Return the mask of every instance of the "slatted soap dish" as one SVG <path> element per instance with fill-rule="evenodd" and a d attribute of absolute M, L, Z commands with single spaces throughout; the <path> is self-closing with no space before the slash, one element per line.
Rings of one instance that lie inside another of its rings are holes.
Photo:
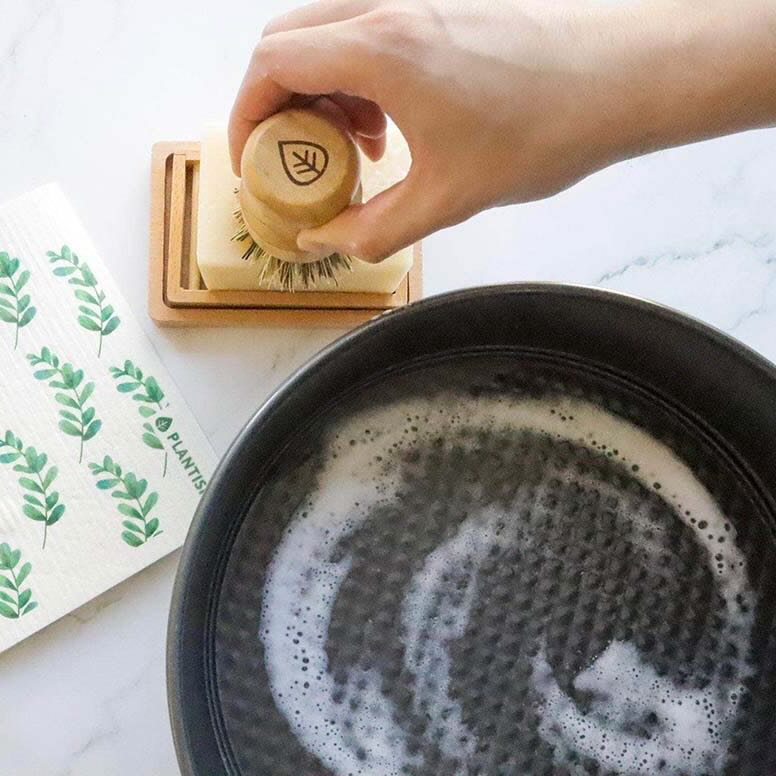
<path fill-rule="evenodd" d="M 200 143 L 193 142 L 160 142 L 153 145 L 150 236 L 149 312 L 152 319 L 161 326 L 214 326 L 269 325 L 349 328 L 364 322 L 384 312 L 407 304 L 422 297 L 422 253 L 420 244 L 415 245 L 413 266 L 396 291 L 390 294 L 310 291 L 298 292 L 249 290 L 207 290 L 199 272 L 196 259 L 197 209 L 199 186 Z"/>

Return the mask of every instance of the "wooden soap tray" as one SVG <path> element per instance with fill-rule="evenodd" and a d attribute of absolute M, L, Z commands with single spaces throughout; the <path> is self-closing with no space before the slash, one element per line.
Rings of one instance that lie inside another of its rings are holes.
<path fill-rule="evenodd" d="M 206 288 L 198 270 L 196 259 L 196 231 L 199 173 L 199 142 L 160 142 L 153 146 L 150 235 L 149 314 L 158 324 L 168 326 L 214 326 L 265 325 L 335 327 L 353 327 L 381 313 L 419 299 L 422 294 L 422 257 L 420 243 L 415 246 L 413 267 L 394 294 L 335 292 L 211 291 Z"/>

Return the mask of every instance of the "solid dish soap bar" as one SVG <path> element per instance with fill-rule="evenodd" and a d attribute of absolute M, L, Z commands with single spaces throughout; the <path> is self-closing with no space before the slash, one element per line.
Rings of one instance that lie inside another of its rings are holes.
<path fill-rule="evenodd" d="M 220 125 L 206 128 L 201 142 L 197 231 L 197 259 L 201 275 L 209 290 L 280 290 L 277 282 L 260 282 L 262 259 L 246 260 L 242 258 L 246 244 L 231 240 L 237 228 L 234 213 L 237 203 L 235 193 L 240 181 L 232 172 L 229 155 L 226 129 Z M 393 293 L 409 271 L 413 260 L 413 248 L 409 247 L 400 251 L 379 264 L 369 264 L 354 258 L 353 270 L 338 273 L 336 282 L 328 279 L 317 282 L 313 288 L 300 289 L 294 293 L 326 291 Z M 409 168 L 410 156 L 406 143 L 397 129 L 389 133 L 386 153 L 378 163 L 371 162 L 362 155 L 362 186 L 365 201 L 404 177 Z"/>

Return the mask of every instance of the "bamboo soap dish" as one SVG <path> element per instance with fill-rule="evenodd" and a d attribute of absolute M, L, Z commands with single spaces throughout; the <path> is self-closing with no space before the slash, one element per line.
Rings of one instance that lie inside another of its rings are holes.
<path fill-rule="evenodd" d="M 422 295 L 422 253 L 420 243 L 414 246 L 414 262 L 408 274 L 394 293 L 386 294 L 330 291 L 320 291 L 208 290 L 199 272 L 196 246 L 200 147 L 199 142 L 158 142 L 153 147 L 150 233 L 149 312 L 154 322 L 164 326 L 212 326 L 267 325 L 349 328 L 358 325 L 382 313 L 419 299 Z"/>

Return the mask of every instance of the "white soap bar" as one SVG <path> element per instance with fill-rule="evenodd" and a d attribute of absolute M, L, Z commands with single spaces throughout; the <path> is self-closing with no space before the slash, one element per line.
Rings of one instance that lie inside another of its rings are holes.
<path fill-rule="evenodd" d="M 277 282 L 259 282 L 263 260 L 246 260 L 241 258 L 248 244 L 231 240 L 237 228 L 233 213 L 236 206 L 235 190 L 240 180 L 231 171 L 226 129 L 220 125 L 206 128 L 202 139 L 200 153 L 199 202 L 197 228 L 197 258 L 200 271 L 208 289 L 279 290 Z M 412 265 L 413 251 L 411 247 L 400 251 L 379 264 L 370 264 L 354 259 L 352 272 L 344 271 L 338 274 L 336 283 L 331 280 L 321 281 L 307 291 L 331 291 L 391 293 L 396 290 Z M 404 177 L 409 167 L 410 155 L 406 143 L 397 129 L 389 133 L 388 147 L 383 158 L 375 164 L 362 155 L 362 183 L 365 200 Z"/>

